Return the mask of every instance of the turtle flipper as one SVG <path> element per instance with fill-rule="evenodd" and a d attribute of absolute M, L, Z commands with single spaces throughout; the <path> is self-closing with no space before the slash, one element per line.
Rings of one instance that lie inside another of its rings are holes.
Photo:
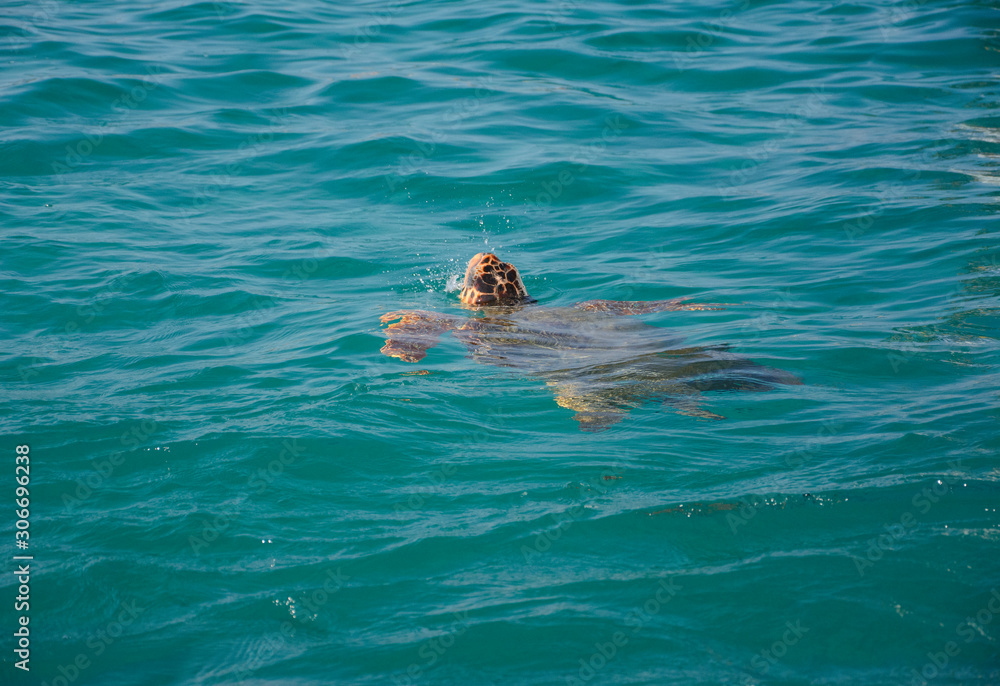
<path fill-rule="evenodd" d="M 547 385 L 554 391 L 556 402 L 559 406 L 577 411 L 573 419 L 579 422 L 581 431 L 599 432 L 623 420 L 628 414 L 631 408 L 636 406 L 644 398 L 652 394 L 651 390 L 635 389 L 634 393 L 617 398 L 613 395 L 603 394 L 599 391 L 585 390 L 585 386 L 577 382 L 559 381 L 548 381 Z M 659 383 L 656 394 L 663 398 L 663 405 L 682 415 L 705 419 L 720 420 L 726 418 L 701 407 L 705 400 L 698 390 L 680 382 Z"/>
<path fill-rule="evenodd" d="M 720 420 L 726 419 L 723 416 L 705 409 L 701 405 L 700 398 L 688 395 L 689 396 L 671 396 L 664 400 L 664 405 L 670 406 L 675 412 L 681 415 L 705 419 Z"/>
<path fill-rule="evenodd" d="M 590 432 L 598 432 L 603 431 L 609 427 L 620 422 L 627 416 L 627 412 L 623 411 L 605 412 L 595 412 L 585 411 L 574 414 L 573 419 L 579 422 L 581 431 Z"/>
<path fill-rule="evenodd" d="M 580 384 L 566 381 L 547 381 L 547 385 L 552 389 L 557 404 L 562 407 L 576 411 L 573 419 L 579 422 L 581 431 L 598 432 L 620 422 L 627 416 L 629 409 L 609 402 L 596 393 L 587 393 Z"/>
<path fill-rule="evenodd" d="M 684 382 L 669 382 L 663 385 L 662 390 L 667 392 L 662 405 L 672 408 L 676 413 L 681 415 L 705 419 L 721 420 L 726 418 L 703 408 L 704 399 L 699 390 Z"/>
<path fill-rule="evenodd" d="M 664 311 L 691 310 L 718 310 L 725 309 L 726 303 L 685 303 L 686 298 L 679 299 L 648 301 L 591 300 L 578 303 L 573 307 L 587 311 L 605 312 L 610 314 L 623 316 L 643 314 Z"/>
<path fill-rule="evenodd" d="M 381 352 L 390 357 L 395 357 L 407 362 L 415 363 L 427 356 L 427 350 L 437 345 L 440 335 L 455 328 L 457 319 L 454 317 L 428 311 L 395 311 L 383 315 L 379 320 L 384 324 L 398 319 L 384 330 L 386 337 L 385 345 L 381 348 Z"/>

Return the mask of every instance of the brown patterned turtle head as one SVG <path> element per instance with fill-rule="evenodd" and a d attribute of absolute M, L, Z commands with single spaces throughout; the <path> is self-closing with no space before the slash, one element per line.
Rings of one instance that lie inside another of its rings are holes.
<path fill-rule="evenodd" d="M 509 305 L 525 302 L 531 302 L 517 269 L 511 263 L 501 262 L 494 253 L 478 253 L 469 261 L 460 298 L 463 303 L 476 306 L 497 305 Z"/>

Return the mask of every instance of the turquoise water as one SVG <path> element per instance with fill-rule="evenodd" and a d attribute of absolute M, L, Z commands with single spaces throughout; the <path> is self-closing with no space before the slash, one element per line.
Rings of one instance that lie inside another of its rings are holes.
<path fill-rule="evenodd" d="M 15 574 L 0 581 L 3 684 L 807 684 L 1000 683 L 1000 535 L 998 454 L 1000 93 L 1000 15 L 994 2 L 566 2 L 162 3 L 58 2 L 6 4 L 0 19 L 0 214 L 2 219 L 0 396 L 7 556 L 31 554 L 30 611 L 14 611 Z M 702 406 L 725 420 L 689 416 L 651 400 L 602 432 L 584 432 L 541 377 L 479 362 L 451 335 L 415 365 L 381 355 L 380 314 L 417 308 L 463 316 L 455 285 L 469 257 L 487 249 L 516 264 L 539 308 L 593 299 L 644 300 L 680 298 L 732 304 L 724 310 L 647 313 L 641 321 L 693 346 L 730 345 L 733 353 L 803 379 L 766 393 L 706 392 Z M 30 445 L 30 547 L 15 550 L 15 445 Z M 30 616 L 30 673 L 16 669 L 13 636 L 20 615 Z"/>

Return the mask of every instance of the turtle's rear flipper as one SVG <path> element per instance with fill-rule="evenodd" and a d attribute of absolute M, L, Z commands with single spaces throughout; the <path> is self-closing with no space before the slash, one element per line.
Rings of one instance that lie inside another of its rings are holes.
<path fill-rule="evenodd" d="M 704 419 L 721 420 L 726 418 L 723 416 L 700 407 L 696 403 L 686 402 L 676 402 L 672 400 L 667 400 L 664 404 L 672 407 L 677 414 Z"/>
<path fill-rule="evenodd" d="M 588 392 L 584 384 L 578 382 L 556 381 L 548 380 L 547 384 L 554 393 L 556 402 L 559 406 L 576 411 L 573 419 L 579 422 L 581 431 L 596 432 L 602 431 L 621 421 L 628 415 L 628 408 L 619 406 L 604 399 L 598 393 Z"/>
<path fill-rule="evenodd" d="M 613 411 L 586 411 L 579 412 L 572 418 L 580 423 L 580 431 L 593 432 L 600 432 L 615 424 L 621 422 L 628 414 L 624 411 L 619 412 Z"/>
<path fill-rule="evenodd" d="M 385 345 L 381 348 L 381 352 L 390 357 L 395 357 L 407 362 L 417 362 L 425 357 L 428 349 L 437 345 L 440 335 L 455 328 L 456 318 L 428 311 L 396 311 L 383 315 L 380 320 L 384 324 L 399 319 L 384 330 L 386 337 Z"/>
<path fill-rule="evenodd" d="M 652 301 L 633 301 L 591 300 L 578 303 L 573 307 L 587 311 L 603 312 L 620 316 L 636 315 L 664 311 L 693 310 L 724 310 L 727 304 L 721 303 L 685 303 L 686 298 Z"/>
<path fill-rule="evenodd" d="M 663 405 L 672 409 L 678 414 L 705 419 L 721 420 L 725 417 L 705 409 L 701 406 L 705 400 L 696 389 L 679 385 L 664 399 Z"/>

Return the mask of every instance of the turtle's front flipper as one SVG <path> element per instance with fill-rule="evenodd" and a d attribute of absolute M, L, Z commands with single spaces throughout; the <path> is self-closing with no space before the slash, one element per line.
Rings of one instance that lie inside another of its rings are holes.
<path fill-rule="evenodd" d="M 425 357 L 428 349 L 437 345 L 440 335 L 455 328 L 457 319 L 451 316 L 427 311 L 395 311 L 383 315 L 380 320 L 383 324 L 399 319 L 385 329 L 386 341 L 380 352 L 390 357 L 395 357 L 407 362 L 417 362 Z"/>
<path fill-rule="evenodd" d="M 616 315 L 634 315 L 664 311 L 691 310 L 716 310 L 725 309 L 726 303 L 685 303 L 686 298 L 651 301 L 633 301 L 591 300 L 578 303 L 573 307 L 588 311 L 603 312 Z"/>

